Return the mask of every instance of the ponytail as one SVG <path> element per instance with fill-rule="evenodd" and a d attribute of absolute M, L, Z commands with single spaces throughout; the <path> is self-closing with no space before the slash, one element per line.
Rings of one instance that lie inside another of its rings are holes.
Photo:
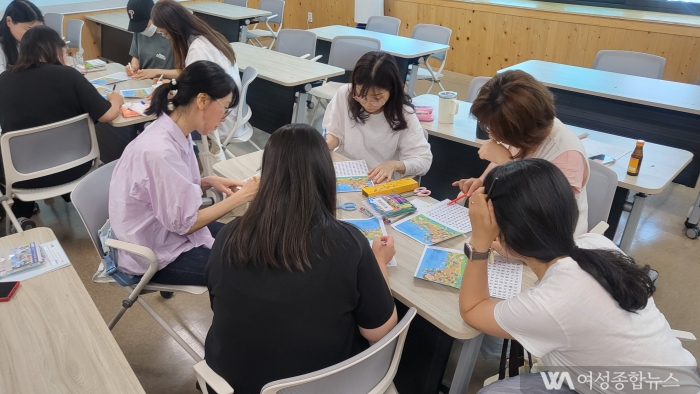
<path fill-rule="evenodd" d="M 150 106 L 146 109 L 145 114 L 148 115 L 155 115 L 159 117 L 164 114 L 169 115 L 172 113 L 169 103 L 169 95 L 171 91 L 175 90 L 175 85 L 173 84 L 174 78 L 170 83 L 165 83 L 155 89 L 155 90 L 152 94 Z"/>
<path fill-rule="evenodd" d="M 239 104 L 240 95 L 233 78 L 216 63 L 209 61 L 197 61 L 186 67 L 177 79 L 173 79 L 168 83 L 164 83 L 153 91 L 150 107 L 144 112 L 148 115 L 170 115 L 175 108 L 189 105 L 200 94 L 205 94 L 214 99 L 221 99 L 232 93 L 231 109 Z M 169 95 L 173 91 L 177 92 L 170 102 Z"/>
<path fill-rule="evenodd" d="M 657 289 L 649 276 L 650 266 L 646 265 L 642 267 L 638 266 L 632 258 L 617 250 L 597 249 L 585 249 L 575 246 L 569 256 L 578 263 L 579 267 L 592 276 L 615 300 L 622 309 L 628 312 L 635 312 L 645 308 L 649 299 Z"/>

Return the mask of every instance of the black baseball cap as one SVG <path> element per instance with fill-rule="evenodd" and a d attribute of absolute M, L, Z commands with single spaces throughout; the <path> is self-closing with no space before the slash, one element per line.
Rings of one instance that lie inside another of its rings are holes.
<path fill-rule="evenodd" d="M 128 30 L 135 33 L 140 33 L 144 31 L 148 25 L 150 18 L 152 9 L 154 5 L 153 0 L 129 0 L 126 8 L 130 19 L 128 27 Z"/>

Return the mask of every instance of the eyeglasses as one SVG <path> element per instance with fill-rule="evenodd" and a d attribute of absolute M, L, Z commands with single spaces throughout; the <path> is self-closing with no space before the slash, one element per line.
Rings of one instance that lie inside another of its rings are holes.
<path fill-rule="evenodd" d="M 387 99 L 383 99 L 378 101 L 370 101 L 363 98 L 357 96 L 353 96 L 354 99 L 358 102 L 363 105 L 370 105 L 374 107 L 379 107 L 384 105 L 387 101 Z"/>
<path fill-rule="evenodd" d="M 500 145 L 504 144 L 503 143 L 503 142 L 493 138 L 492 133 L 489 127 L 480 121 L 477 121 L 478 125 L 480 129 L 485 131 L 489 136 L 489 138 Z"/>
<path fill-rule="evenodd" d="M 217 103 L 219 103 L 225 110 L 224 115 L 223 113 L 222 119 L 223 119 L 229 116 L 233 110 L 232 108 L 229 108 L 223 105 L 219 100 L 220 99 L 215 99 Z"/>

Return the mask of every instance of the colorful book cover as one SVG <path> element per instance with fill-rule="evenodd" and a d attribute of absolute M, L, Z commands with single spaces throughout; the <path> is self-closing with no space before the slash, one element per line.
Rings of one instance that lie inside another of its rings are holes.
<path fill-rule="evenodd" d="M 45 262 L 44 258 L 36 244 L 33 241 L 32 243 L 15 248 L 10 249 L 3 257 L 0 257 L 0 278 L 21 272 L 41 266 Z"/>
<path fill-rule="evenodd" d="M 336 190 L 338 193 L 351 192 L 359 192 L 365 187 L 369 186 L 373 186 L 375 184 L 366 176 L 355 176 L 351 177 L 338 177 L 336 184 Z"/>
<path fill-rule="evenodd" d="M 404 214 L 415 212 L 416 210 L 412 203 L 402 196 L 397 194 L 390 194 L 388 195 L 383 195 L 368 197 L 367 202 L 372 209 L 383 217 L 392 217 Z"/>
<path fill-rule="evenodd" d="M 94 85 L 110 85 L 129 80 L 128 75 L 124 72 L 118 72 L 102 77 L 91 80 L 89 81 Z"/>
<path fill-rule="evenodd" d="M 376 237 L 381 237 L 387 235 L 387 232 L 383 221 L 376 217 L 371 218 L 363 219 L 341 219 L 344 221 L 351 224 L 360 230 L 371 244 Z M 398 265 L 395 258 L 391 258 L 393 259 L 386 265 L 390 267 Z"/>
<path fill-rule="evenodd" d="M 415 239 L 419 242 L 426 245 L 433 245 L 471 231 L 471 225 L 468 209 L 458 204 L 448 205 L 449 200 L 444 200 L 439 203 L 432 206 L 426 210 L 419 212 L 404 219 L 398 221 L 392 225 L 395 229 Z"/>
<path fill-rule="evenodd" d="M 120 93 L 124 98 L 137 98 L 144 99 L 146 98 L 152 93 L 154 89 L 151 87 L 147 88 L 133 89 L 121 90 Z"/>
<path fill-rule="evenodd" d="M 419 262 L 414 277 L 459 289 L 461 285 L 464 270 L 467 262 L 467 258 L 462 251 L 451 249 L 432 247 L 426 246 Z"/>

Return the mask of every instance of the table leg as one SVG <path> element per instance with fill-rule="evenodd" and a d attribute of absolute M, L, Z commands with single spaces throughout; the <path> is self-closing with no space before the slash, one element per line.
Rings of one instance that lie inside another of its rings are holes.
<path fill-rule="evenodd" d="M 413 64 L 413 65 L 410 72 L 410 77 L 408 81 L 407 92 L 411 98 L 416 97 L 415 90 L 419 65 L 417 64 Z"/>
<path fill-rule="evenodd" d="M 310 86 L 308 85 L 303 88 L 303 91 L 298 92 L 298 97 L 296 105 L 296 109 L 295 116 L 293 122 L 296 123 L 307 123 L 308 125 L 309 121 L 306 115 L 306 102 L 308 98 L 308 91 L 310 90 Z"/>
<path fill-rule="evenodd" d="M 471 378 L 484 335 L 483 332 L 476 337 L 469 340 L 465 340 L 458 361 L 455 372 L 455 374 L 450 387 L 449 394 L 461 394 L 466 393 L 470 383 Z"/>
<path fill-rule="evenodd" d="M 631 210 L 629 214 L 627 222 L 624 229 L 619 247 L 623 252 L 628 253 L 635 235 L 645 203 L 647 195 L 643 193 L 637 193 L 634 197 Z"/>
<path fill-rule="evenodd" d="M 239 41 L 242 43 L 247 43 L 248 23 L 250 21 L 246 21 L 246 23 L 241 27 L 240 32 L 240 37 Z"/>

